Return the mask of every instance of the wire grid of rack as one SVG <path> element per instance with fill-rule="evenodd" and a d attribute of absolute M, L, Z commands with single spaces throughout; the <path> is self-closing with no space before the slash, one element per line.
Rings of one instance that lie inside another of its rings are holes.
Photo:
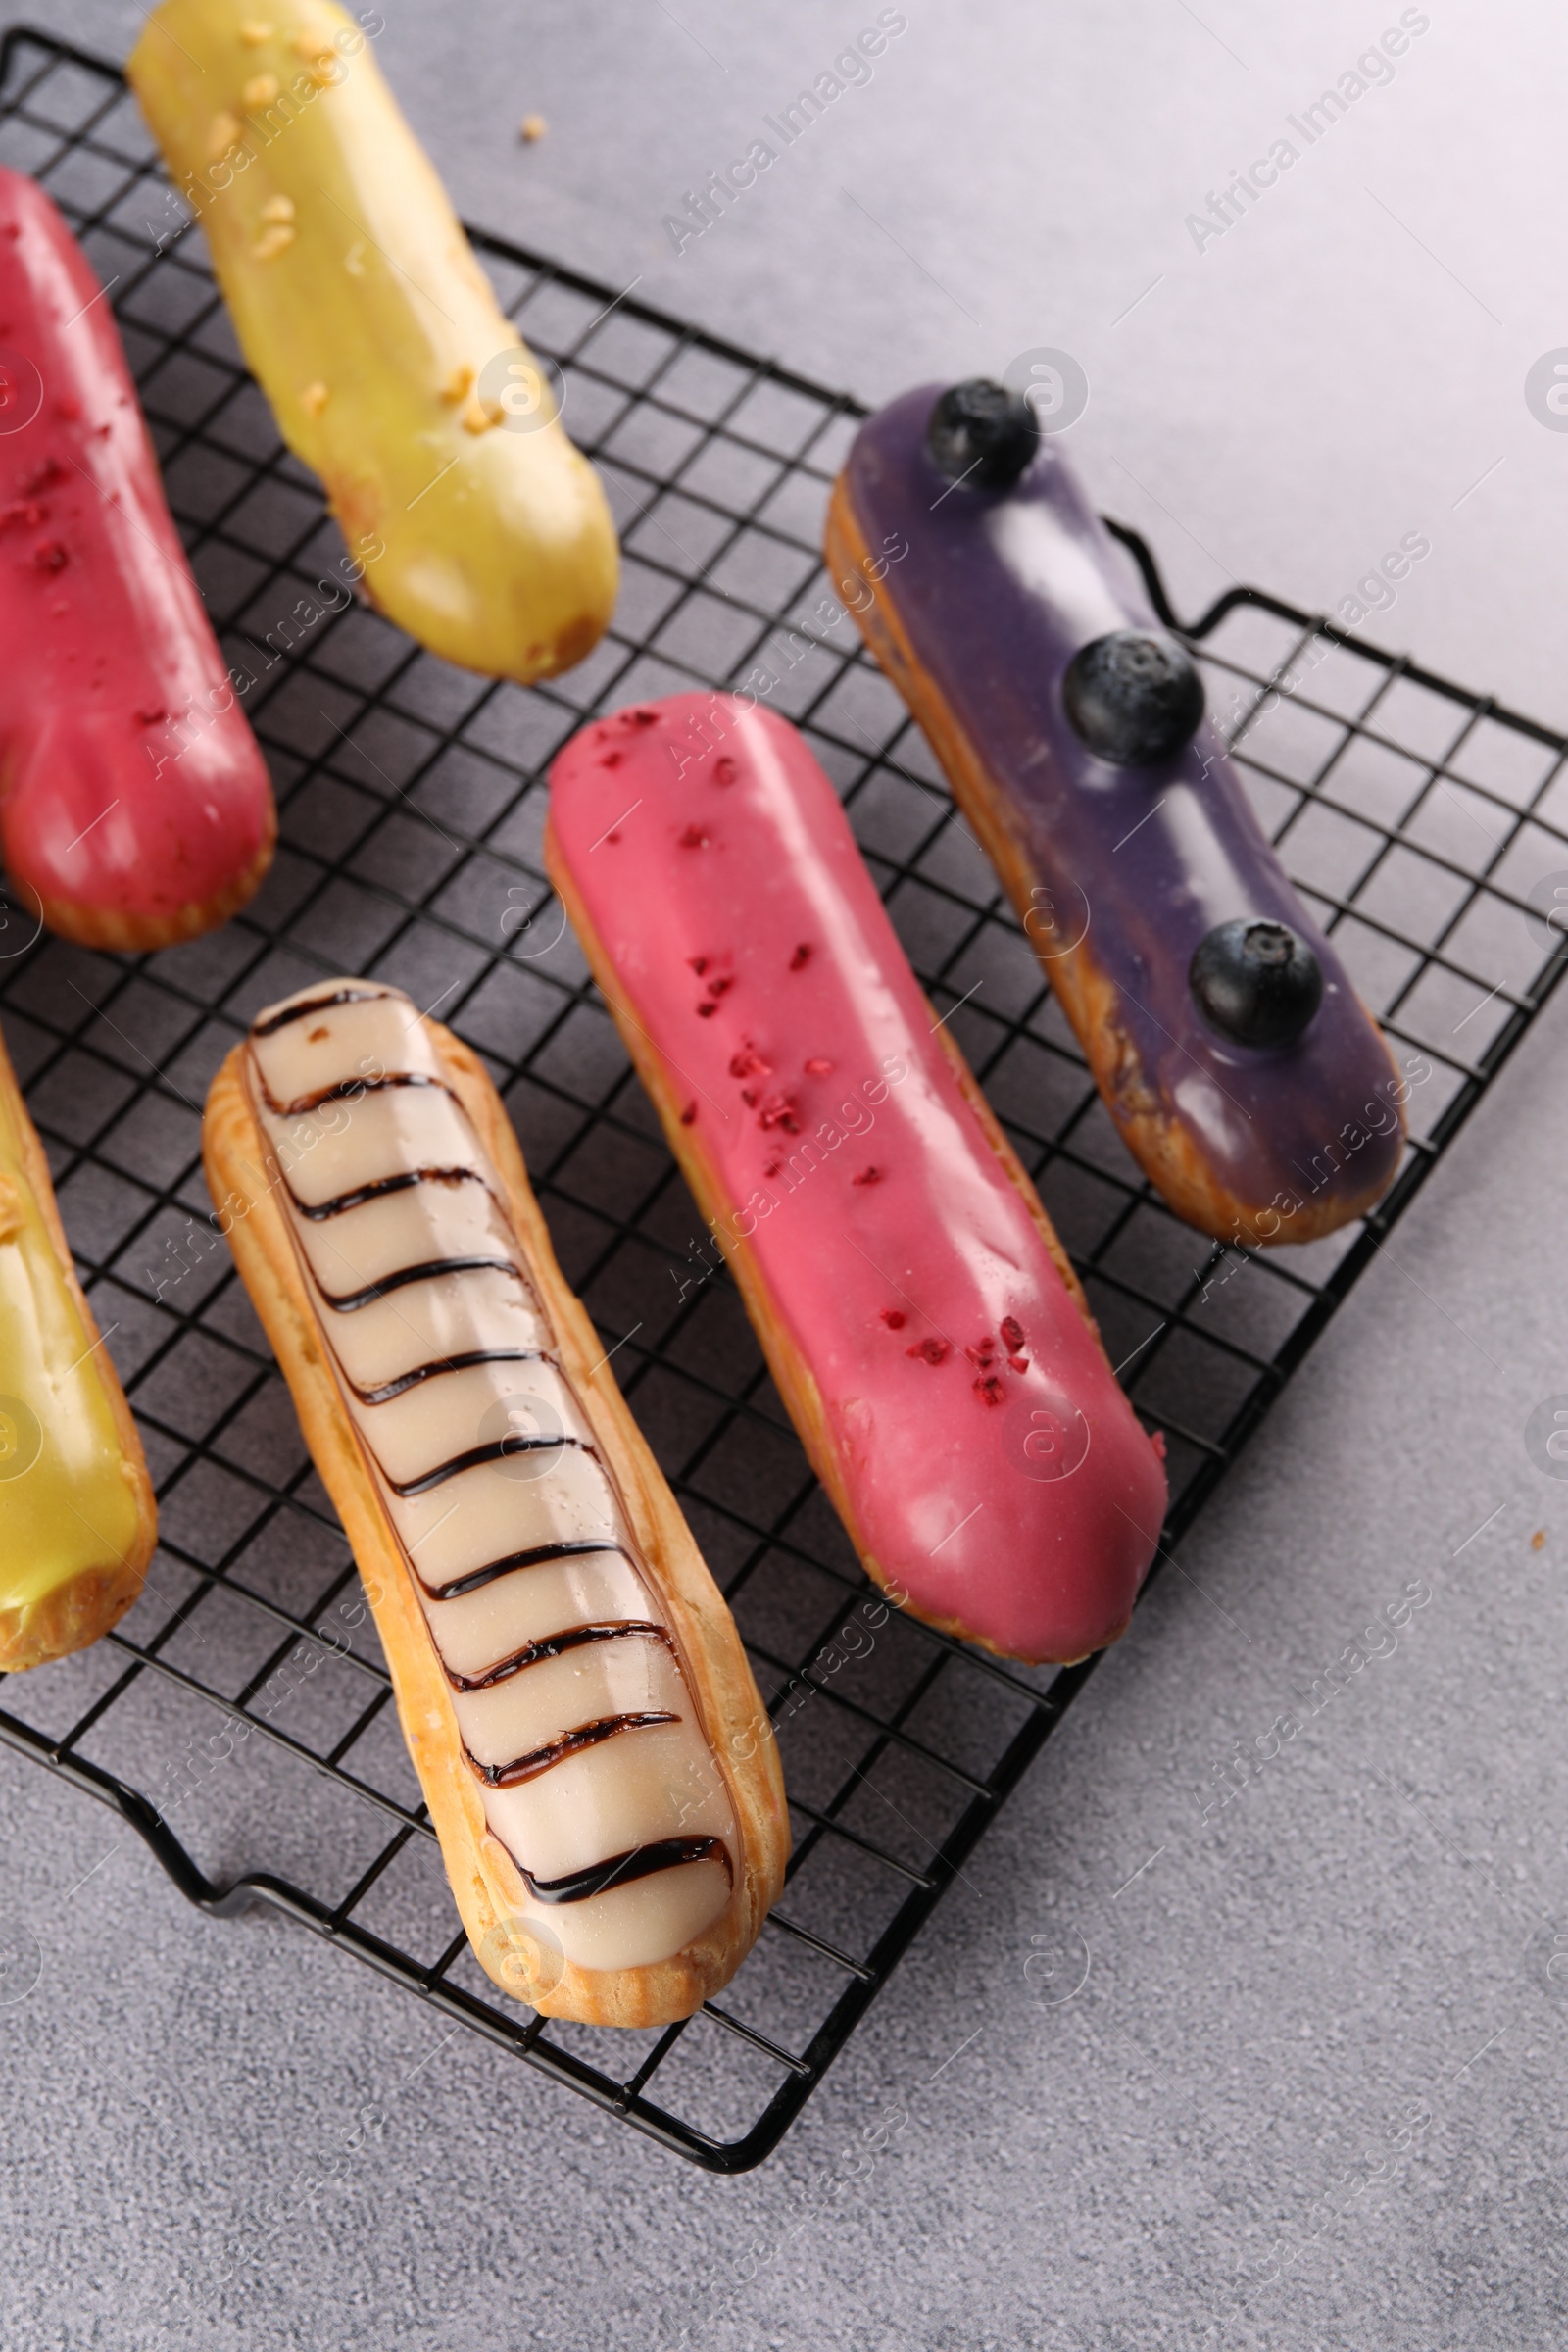
<path fill-rule="evenodd" d="M 474 238 L 504 305 L 561 372 L 567 424 L 604 475 L 624 539 L 625 583 L 610 636 L 572 674 L 530 692 L 450 670 L 337 589 L 342 544 L 241 364 L 194 228 L 186 233 L 116 70 L 31 31 L 16 31 L 0 58 L 0 160 L 39 177 L 82 239 L 113 299 L 194 567 L 272 767 L 282 827 L 275 871 L 250 908 L 219 934 L 156 957 L 114 958 L 37 938 L 11 905 L 0 937 L 0 1005 L 86 1283 L 140 1421 L 161 1502 L 162 1542 L 142 1601 L 94 1650 L 6 1684 L 0 1738 L 121 1811 L 192 1902 L 225 1916 L 265 1899 L 482 2034 L 711 2171 L 740 2172 L 772 2150 L 1092 1669 L 1014 1670 L 884 1610 L 869 1592 L 783 1415 L 731 1285 L 695 1241 L 702 1230 L 541 872 L 547 759 L 593 712 L 666 691 L 748 681 L 800 725 L 836 783 L 924 986 L 953 1023 L 1070 1247 L 1136 1406 L 1168 1442 L 1174 1544 L 1384 1239 L 1556 982 L 1566 957 L 1541 887 L 1568 877 L 1565 740 L 1255 590 L 1231 592 L 1186 632 L 1263 818 L 1412 1074 L 1410 1148 L 1396 1187 L 1367 1225 L 1275 1256 L 1210 1245 L 1171 1217 L 1126 1158 L 1030 952 L 910 723 L 828 594 L 817 553 L 826 491 L 860 412 L 853 402 L 488 236 Z M 786 1895 L 731 1987 L 685 2027 L 624 2035 L 542 2021 L 490 1986 L 460 1934 L 341 1532 L 310 1466 L 285 1391 L 208 1212 L 198 1162 L 199 1103 L 217 1063 L 262 1003 L 344 968 L 406 986 L 480 1051 L 515 1120 L 561 1251 L 727 1595 L 777 1721 L 797 1842 Z M 1148 551 L 1121 531 L 1165 619 L 1177 628 Z"/>

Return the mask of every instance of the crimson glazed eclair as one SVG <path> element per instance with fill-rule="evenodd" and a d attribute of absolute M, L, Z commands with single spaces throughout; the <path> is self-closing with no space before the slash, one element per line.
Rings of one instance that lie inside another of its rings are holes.
<path fill-rule="evenodd" d="M 214 1080 L 204 1122 L 204 1164 L 241 1273 L 288 1380 L 313 1455 L 352 1543 L 387 1658 L 400 1716 L 470 1942 L 494 1981 L 546 2013 L 622 2027 L 684 2018 L 734 1973 L 779 1889 L 789 1838 L 777 1757 L 733 1621 L 621 1396 L 593 1326 L 560 1272 L 507 1115 L 477 1056 L 392 987 L 345 978 L 304 990 L 262 1013 Z"/>
<path fill-rule="evenodd" d="M 267 764 L 242 710 L 175 530 L 104 289 L 48 196 L 27 176 L 0 168 L 0 343 L 5 391 L 0 400 L 0 627 L 7 655 L 0 672 L 0 851 L 22 900 L 53 929 L 86 945 L 129 953 L 171 946 L 223 922 L 253 896 L 271 859 L 276 824 Z"/>
<path fill-rule="evenodd" d="M 866 420 L 853 444 L 831 499 L 825 550 L 832 578 L 875 587 L 852 598 L 864 639 L 921 725 L 1024 923 L 1114 1121 L 1141 1167 L 1185 1220 L 1229 1242 L 1311 1241 L 1366 1211 L 1391 1184 L 1402 1154 L 1405 1085 L 1334 947 L 1303 906 L 1255 817 L 1227 750 L 1205 714 L 1202 682 L 1182 644 L 1160 629 L 1130 568 L 1026 400 L 985 380 L 910 391 Z M 903 541 L 908 552 L 894 566 L 867 552 Z"/>
<path fill-rule="evenodd" d="M 1037 1661 L 1075 1661 L 1121 1634 L 1154 1550 L 1166 1497 L 1161 1458 L 1114 1380 L 1080 1290 L 1032 1185 L 908 966 L 831 785 L 796 731 L 772 713 L 729 697 L 687 695 L 626 710 L 578 734 L 553 764 L 547 867 L 693 1192 L 735 1275 L 787 1410 L 868 1572 L 915 1615 L 1001 1653 Z"/>

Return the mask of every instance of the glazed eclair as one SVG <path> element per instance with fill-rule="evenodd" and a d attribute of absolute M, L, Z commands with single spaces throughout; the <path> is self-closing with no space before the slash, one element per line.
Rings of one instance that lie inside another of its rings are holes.
<path fill-rule="evenodd" d="M 159 467 L 104 286 L 47 192 L 25 174 L 0 167 L 0 333 L 6 346 L 0 390 L 0 635 L 8 655 L 0 673 L 0 852 L 20 896 L 51 929 L 85 945 L 128 954 L 170 947 L 218 926 L 250 900 L 270 867 L 277 828 L 267 762 L 247 721 L 167 503 Z"/>
<path fill-rule="evenodd" d="M 349 1534 L 387 1655 L 401 1718 L 471 1943 L 496 1981 L 546 2012 L 602 2024 L 645 2025 L 686 2016 L 733 1974 L 778 1891 L 789 1840 L 776 1754 L 735 1627 L 617 1387 L 590 1321 L 561 1275 L 505 1111 L 476 1056 L 395 989 L 347 978 L 311 987 L 263 1013 L 213 1083 L 203 1134 L 209 1183 L 239 1267 L 289 1382 L 315 1460 Z"/>
<path fill-rule="evenodd" d="M 865 420 L 850 449 L 830 501 L 825 551 L 833 578 L 876 584 L 855 602 L 861 635 L 930 740 L 959 806 L 996 866 L 1128 1149 L 1179 1215 L 1216 1238 L 1250 1244 L 1314 1240 L 1372 1208 L 1398 1171 L 1408 1090 L 1338 950 L 1293 887 L 1211 720 L 1196 663 L 1156 618 L 1062 454 L 1024 398 L 979 380 L 907 392 Z M 903 541 L 896 571 L 868 551 Z"/>
<path fill-rule="evenodd" d="M 583 729 L 554 761 L 545 861 L 609 1007 L 759 1334 L 781 1397 L 867 1572 L 913 1615 L 1008 1656 L 1070 1663 L 1119 1638 L 1153 1556 L 1167 1499 L 1160 1453 L 1116 1384 L 1083 1293 L 1038 1196 L 951 1035 L 921 993 L 828 777 L 789 722 L 736 698 L 690 694 L 628 709 Z"/>
<path fill-rule="evenodd" d="M 156 1508 L 136 1427 L 73 1263 L 41 1145 L 0 1040 L 0 1671 L 13 1672 L 48 1662 L 88 1645 L 122 1617 L 138 1596 L 156 1540 Z"/>
<path fill-rule="evenodd" d="M 581 662 L 604 632 L 615 600 L 619 550 L 601 481 L 565 434 L 549 378 L 503 311 L 437 176 L 385 81 L 368 36 L 372 11 L 355 20 L 329 0 L 166 0 L 145 19 L 126 75 L 183 199 L 199 221 L 240 346 L 291 451 L 318 474 L 373 603 L 425 649 L 460 666 L 527 683 Z"/>

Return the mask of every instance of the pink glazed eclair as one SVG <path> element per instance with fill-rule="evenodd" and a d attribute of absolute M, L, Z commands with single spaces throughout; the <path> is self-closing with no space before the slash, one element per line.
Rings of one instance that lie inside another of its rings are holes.
<path fill-rule="evenodd" d="M 1122 1634 L 1155 1548 L 1167 1495 L 1159 1442 L 1146 1434 L 1114 1379 L 1081 1290 L 1036 1193 L 945 1026 L 937 1025 L 866 870 L 834 789 L 797 732 L 773 713 L 725 696 L 689 695 L 629 709 L 579 733 L 553 763 L 545 860 L 683 1173 L 738 1283 L 787 1410 L 870 1576 L 915 1616 L 996 1652 L 1035 1662 L 1075 1662 Z"/>

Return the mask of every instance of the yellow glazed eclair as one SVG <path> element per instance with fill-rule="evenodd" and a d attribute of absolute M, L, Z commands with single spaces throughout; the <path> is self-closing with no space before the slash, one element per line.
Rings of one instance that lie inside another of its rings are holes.
<path fill-rule="evenodd" d="M 40 1143 L 0 1041 L 0 1669 L 13 1672 L 55 1659 L 89 1644 L 123 1615 L 139 1592 L 156 1538 L 155 1504 L 136 1429 L 72 1262 Z"/>
<path fill-rule="evenodd" d="M 401 1720 L 471 1944 L 494 1981 L 548 2014 L 637 2027 L 685 2017 L 734 1974 L 780 1887 L 789 1839 L 778 1760 L 734 1623 L 620 1393 L 592 1324 L 560 1271 L 507 1115 L 477 1056 L 392 987 L 345 978 L 318 984 L 264 1011 L 214 1080 L 203 1127 L 207 1179 L 244 1280 L 288 1380 L 314 1458 L 349 1535 L 386 1653 Z"/>
<path fill-rule="evenodd" d="M 615 535 L 599 479 L 565 435 L 540 369 L 500 309 L 440 183 L 387 88 L 361 25 L 326 0 L 168 0 L 149 19 L 127 63 L 128 77 L 177 186 L 201 223 L 242 349 L 290 448 L 318 474 L 370 595 L 387 616 L 432 652 L 468 669 L 528 682 L 580 662 L 607 625 L 618 580 Z"/>

